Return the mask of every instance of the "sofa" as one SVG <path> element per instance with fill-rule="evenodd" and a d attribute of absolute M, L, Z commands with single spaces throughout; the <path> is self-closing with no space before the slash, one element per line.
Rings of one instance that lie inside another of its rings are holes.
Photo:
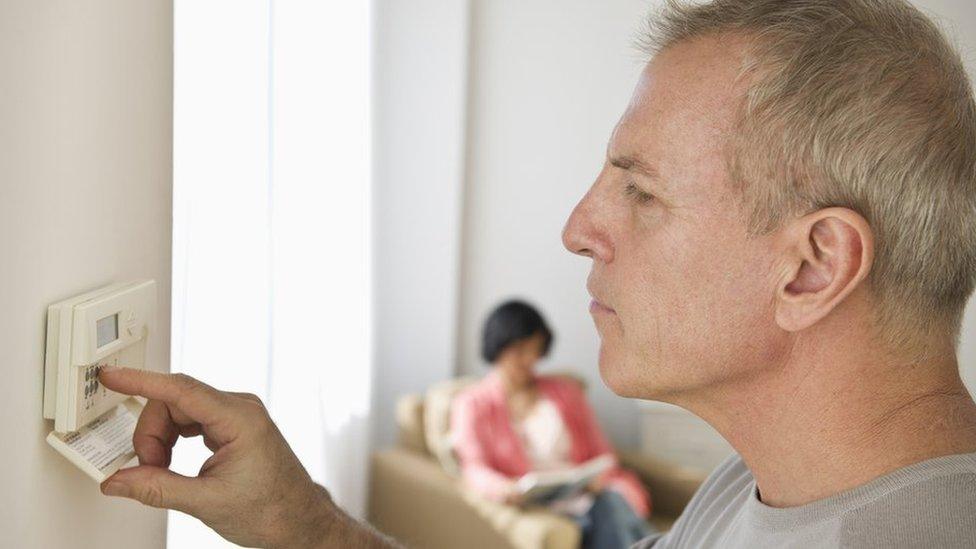
<path fill-rule="evenodd" d="M 460 481 L 448 434 L 450 402 L 456 394 L 475 379 L 461 378 L 435 384 L 424 395 L 408 394 L 398 399 L 396 410 L 398 440 L 394 446 L 377 452 L 372 456 L 367 518 L 375 527 L 410 547 L 433 549 L 459 548 L 574 549 L 580 546 L 581 530 L 572 520 L 541 508 L 521 508 L 488 501 L 469 491 Z M 700 470 L 661 461 L 635 452 L 617 451 L 620 462 L 638 475 L 651 493 L 653 512 L 649 522 L 657 530 L 668 530 L 706 476 Z"/>

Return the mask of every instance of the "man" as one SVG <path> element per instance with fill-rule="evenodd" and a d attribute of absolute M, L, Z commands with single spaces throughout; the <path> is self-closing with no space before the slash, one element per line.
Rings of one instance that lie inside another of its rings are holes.
<path fill-rule="evenodd" d="M 591 311 L 601 337 L 600 376 L 617 394 L 675 402 L 709 421 L 738 451 L 707 480 L 670 533 L 637 544 L 642 547 L 821 547 L 976 546 L 976 406 L 960 381 L 955 353 L 962 313 L 976 277 L 976 107 L 960 60 L 927 18 L 902 0 L 719 0 L 699 7 L 669 6 L 652 29 L 649 42 L 655 55 L 644 69 L 631 102 L 611 137 L 603 170 L 568 221 L 563 237 L 567 249 L 592 259 Z M 150 398 L 133 440 L 142 465 L 110 477 L 102 491 L 193 514 L 234 542 L 268 546 L 350 546 L 391 543 L 344 515 L 310 480 L 256 398 L 219 392 L 190 378 L 123 370 L 102 373 L 106 387 Z M 165 470 L 176 437 L 202 434 L 214 453 L 197 478 L 183 478 Z"/>

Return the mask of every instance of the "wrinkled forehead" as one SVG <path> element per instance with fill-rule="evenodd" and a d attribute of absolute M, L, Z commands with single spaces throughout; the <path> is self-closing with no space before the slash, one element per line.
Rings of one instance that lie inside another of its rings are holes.
<path fill-rule="evenodd" d="M 655 56 L 643 69 L 629 104 L 614 133 L 614 139 L 620 147 L 644 149 L 645 154 L 674 154 L 683 150 L 692 155 L 699 155 L 708 150 L 720 149 L 725 137 L 732 129 L 735 112 L 746 91 L 745 83 L 736 80 L 740 70 L 744 46 L 741 41 L 727 35 L 713 35 L 674 45 Z"/>

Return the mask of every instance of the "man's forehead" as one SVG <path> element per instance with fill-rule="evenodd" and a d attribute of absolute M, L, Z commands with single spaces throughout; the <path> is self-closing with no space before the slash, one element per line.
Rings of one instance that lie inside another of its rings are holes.
<path fill-rule="evenodd" d="M 679 144 L 685 140 L 690 144 L 703 145 L 702 141 L 720 137 L 732 127 L 735 106 L 745 91 L 744 87 L 735 84 L 741 54 L 728 51 L 717 39 L 699 39 L 676 45 L 662 52 L 645 65 L 630 101 L 624 114 L 613 131 L 608 146 L 608 157 L 621 156 L 636 156 L 650 163 L 655 152 L 656 145 Z M 645 151 L 643 155 L 637 153 L 641 150 Z"/>
<path fill-rule="evenodd" d="M 746 90 L 745 82 L 739 79 L 745 52 L 742 41 L 723 34 L 698 38 L 676 44 L 659 53 L 644 66 L 628 107 L 636 115 L 645 115 L 663 112 L 677 112 L 688 111 L 715 119 L 720 114 L 731 114 L 732 107 L 742 99 Z"/>

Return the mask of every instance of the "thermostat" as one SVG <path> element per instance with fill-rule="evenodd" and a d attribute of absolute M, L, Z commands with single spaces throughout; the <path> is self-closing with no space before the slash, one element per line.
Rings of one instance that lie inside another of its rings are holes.
<path fill-rule="evenodd" d="M 100 382 L 98 376 L 101 367 L 108 365 L 142 369 L 146 368 L 146 345 L 152 332 L 156 301 L 156 286 L 154 280 L 139 280 L 114 284 L 48 306 L 43 417 L 54 420 L 54 431 L 47 436 L 48 443 L 97 481 L 101 482 L 134 457 L 132 435 L 143 404 L 142 400 L 108 390 Z"/>

